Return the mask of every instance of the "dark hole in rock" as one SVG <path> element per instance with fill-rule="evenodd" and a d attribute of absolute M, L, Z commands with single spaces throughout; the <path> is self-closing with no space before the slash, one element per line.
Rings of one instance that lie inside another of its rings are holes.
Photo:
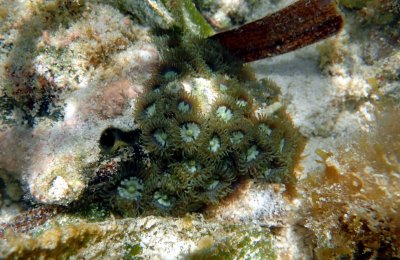
<path fill-rule="evenodd" d="M 130 131 L 124 131 L 117 128 L 111 127 L 104 130 L 100 138 L 99 143 L 101 147 L 102 148 L 106 150 L 112 149 L 118 140 L 119 140 L 128 144 L 135 145 L 139 139 L 140 133 L 142 133 L 138 129 Z"/>
<path fill-rule="evenodd" d="M 109 129 L 104 130 L 100 138 L 99 143 L 100 141 L 100 146 L 104 149 L 108 149 L 112 148 L 116 141 L 116 136 L 114 135 L 114 131 L 118 129 L 112 128 L 107 128 Z"/>

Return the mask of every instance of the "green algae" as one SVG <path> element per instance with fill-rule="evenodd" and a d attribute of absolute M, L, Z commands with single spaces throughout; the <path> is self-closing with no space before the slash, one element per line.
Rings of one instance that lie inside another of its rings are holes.
<path fill-rule="evenodd" d="M 205 38 L 214 34 L 214 31 L 210 25 L 201 14 L 194 4 L 191 0 L 162 0 L 162 2 L 167 8 L 174 16 L 175 20 L 175 25 L 179 26 L 183 26 L 184 29 L 191 33 L 199 36 Z"/>
<path fill-rule="evenodd" d="M 204 18 L 199 12 L 193 2 L 189 0 L 181 0 L 181 5 L 182 15 L 185 22 L 185 27 L 194 33 L 201 36 L 205 38 L 214 34 L 214 30 L 212 28 Z"/>
<path fill-rule="evenodd" d="M 126 251 L 123 257 L 123 260 L 134 260 L 145 259 L 139 255 L 142 255 L 143 249 L 140 244 L 127 244 L 125 248 Z"/>
<path fill-rule="evenodd" d="M 274 245 L 272 241 L 272 237 L 268 229 L 262 228 L 247 230 L 234 225 L 225 227 L 230 232 L 232 232 L 229 237 L 226 237 L 218 241 L 210 241 L 211 245 L 203 249 L 197 251 L 186 258 L 192 260 L 203 259 L 276 259 L 277 257 L 274 251 Z"/>
<path fill-rule="evenodd" d="M 120 219 L 109 218 L 101 222 L 89 222 L 75 215 L 61 214 L 50 221 L 24 234 L 7 233 L 7 239 L 0 248 L 0 254 L 7 259 L 46 258 L 58 257 L 65 258 L 78 258 L 91 259 L 98 258 L 141 259 L 153 258 L 155 254 L 162 258 L 171 257 L 176 257 L 180 259 L 276 259 L 273 237 L 269 229 L 254 225 L 244 224 L 229 224 L 188 216 L 181 219 L 153 217 Z M 179 243 L 179 247 L 172 245 L 175 241 Z M 164 236 L 168 237 L 165 241 Z"/>
<path fill-rule="evenodd" d="M 368 2 L 371 2 L 371 0 L 341 0 L 340 3 L 347 8 L 354 9 L 360 9 L 366 6 Z"/>

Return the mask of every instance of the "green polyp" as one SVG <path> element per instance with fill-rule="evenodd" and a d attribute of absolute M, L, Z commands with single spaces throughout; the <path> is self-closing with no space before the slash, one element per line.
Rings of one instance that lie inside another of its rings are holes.
<path fill-rule="evenodd" d="M 189 172 L 193 174 L 197 172 L 201 167 L 201 165 L 195 160 L 190 160 L 184 163 L 185 169 Z"/>
<path fill-rule="evenodd" d="M 139 179 L 135 177 L 131 177 L 131 178 L 123 180 L 117 190 L 118 190 L 119 197 L 120 196 L 125 199 L 130 200 L 137 200 L 141 197 L 144 187 L 142 183 Z"/>
<path fill-rule="evenodd" d="M 167 145 L 168 140 L 168 136 L 166 132 L 162 129 L 157 129 L 153 134 L 153 136 L 157 143 L 162 147 L 166 147 Z"/>
<path fill-rule="evenodd" d="M 233 162 L 229 159 L 225 158 L 223 159 L 222 159 L 219 165 L 219 167 L 218 165 L 220 171 L 224 171 L 231 170 L 233 166 Z"/>
<path fill-rule="evenodd" d="M 270 176 L 271 178 L 272 172 L 273 174 L 272 169 L 269 168 L 265 170 L 263 174 L 263 177 L 266 179 L 268 179 Z"/>
<path fill-rule="evenodd" d="M 213 190 L 217 187 L 220 182 L 217 180 L 215 180 L 211 182 L 207 187 L 208 190 Z"/>
<path fill-rule="evenodd" d="M 262 124 L 259 124 L 258 128 L 261 134 L 265 136 L 270 136 L 270 135 L 272 131 L 265 123 L 260 123 Z"/>
<path fill-rule="evenodd" d="M 156 111 L 156 106 L 154 102 L 153 104 L 152 104 L 145 109 L 144 114 L 147 117 L 153 117 L 151 116 L 155 115 Z"/>
<path fill-rule="evenodd" d="M 217 117 L 218 117 L 225 122 L 227 122 L 231 120 L 233 116 L 233 114 L 232 110 L 225 106 L 220 106 L 216 111 L 216 113 Z"/>
<path fill-rule="evenodd" d="M 257 156 L 261 153 L 260 152 L 257 148 L 257 145 L 252 145 L 246 152 L 246 162 L 250 162 L 256 160 Z"/>
<path fill-rule="evenodd" d="M 242 142 L 244 138 L 244 133 L 240 131 L 234 131 L 236 132 L 232 132 L 230 139 L 230 142 L 233 144 L 238 144 Z"/>
<path fill-rule="evenodd" d="M 248 102 L 242 99 L 238 99 L 236 102 L 237 105 L 242 108 L 247 106 L 248 104 Z"/>
<path fill-rule="evenodd" d="M 182 87 L 178 82 L 174 81 L 170 83 L 169 83 L 166 88 L 169 91 L 176 94 L 177 93 L 181 90 Z M 173 75 L 173 72 L 167 72 L 172 74 L 168 75 L 166 75 L 164 76 L 168 79 L 166 80 L 170 80 L 177 77 L 178 75 L 179 74 Z"/>
<path fill-rule="evenodd" d="M 185 101 L 182 101 L 178 103 L 178 109 L 181 113 L 182 112 L 186 113 L 190 111 L 191 107 L 189 103 Z"/>
<path fill-rule="evenodd" d="M 219 87 L 219 88 L 221 92 L 225 92 L 229 89 L 228 88 L 225 84 L 221 83 L 220 82 Z"/>
<path fill-rule="evenodd" d="M 166 72 L 162 75 L 164 76 L 166 80 L 170 81 L 174 79 L 178 76 L 178 73 L 176 71 L 170 70 Z"/>
<path fill-rule="evenodd" d="M 155 84 L 151 86 L 151 90 L 155 93 L 157 93 L 157 94 L 161 92 L 162 88 L 162 85 L 161 85 L 157 83 L 158 84 Z"/>
<path fill-rule="evenodd" d="M 280 141 L 279 148 L 280 153 L 282 153 L 285 145 L 285 139 L 281 139 Z"/>
<path fill-rule="evenodd" d="M 153 197 L 156 202 L 161 206 L 167 208 L 171 207 L 172 203 L 169 199 L 168 195 L 162 193 L 157 191 L 158 192 L 155 192 Z"/>
<path fill-rule="evenodd" d="M 195 123 L 185 123 L 180 129 L 180 134 L 183 141 L 188 143 L 196 140 L 200 134 L 201 131 L 199 126 Z"/>
<path fill-rule="evenodd" d="M 211 140 L 210 139 L 208 148 L 211 152 L 215 153 L 219 150 L 221 146 L 220 139 L 218 136 L 213 136 Z"/>

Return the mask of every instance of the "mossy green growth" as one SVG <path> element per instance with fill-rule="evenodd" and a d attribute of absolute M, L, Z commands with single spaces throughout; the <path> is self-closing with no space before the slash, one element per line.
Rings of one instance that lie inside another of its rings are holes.
<path fill-rule="evenodd" d="M 110 212 L 100 204 L 98 203 L 91 203 L 93 204 L 89 204 L 85 207 L 81 207 L 77 213 L 75 214 L 79 219 L 79 217 L 83 218 L 89 222 L 100 222 L 105 220 L 110 216 Z"/>
<path fill-rule="evenodd" d="M 141 255 L 143 250 L 140 244 L 127 244 L 125 248 L 126 251 L 123 257 L 123 260 L 136 260 L 143 259 L 145 258 L 139 256 Z"/>
<path fill-rule="evenodd" d="M 170 12 L 174 14 L 175 18 L 179 24 L 183 25 L 184 29 L 189 31 L 194 34 L 199 36 L 205 38 L 214 34 L 214 31 L 210 25 L 201 14 L 197 9 L 194 3 L 190 0 L 178 0 L 174 1 L 168 0 L 161 0 L 166 5 Z"/>
<path fill-rule="evenodd" d="M 368 2 L 372 1 L 370 0 L 340 0 L 340 3 L 347 8 L 352 9 L 360 9 L 366 6 Z"/>
<path fill-rule="evenodd" d="M 359 10 L 364 8 L 364 15 L 363 19 L 368 22 L 373 24 L 380 25 L 388 25 L 394 22 L 393 26 L 398 26 L 395 22 L 399 20 L 400 6 L 400 1 L 396 0 L 339 0 L 340 4 L 349 9 Z"/>
<path fill-rule="evenodd" d="M 215 32 L 212 28 L 200 13 L 199 13 L 194 4 L 191 0 L 181 0 L 181 5 L 183 17 L 185 21 L 185 22 L 191 31 L 197 32 L 197 34 L 202 36 L 205 37 L 210 36 Z"/>
<path fill-rule="evenodd" d="M 192 260 L 203 259 L 269 259 L 267 260 L 278 259 L 274 251 L 274 247 L 271 236 L 268 230 L 263 228 L 248 230 L 243 230 L 239 228 L 239 230 L 235 230 L 230 236 L 223 239 L 206 248 L 200 250 L 194 253 L 187 258 Z M 238 227 L 231 227 L 235 229 Z"/>

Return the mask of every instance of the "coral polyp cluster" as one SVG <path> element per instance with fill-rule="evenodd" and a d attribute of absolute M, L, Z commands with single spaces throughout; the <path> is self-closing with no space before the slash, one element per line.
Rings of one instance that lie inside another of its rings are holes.
<path fill-rule="evenodd" d="M 148 154 L 149 162 L 138 171 L 132 174 L 134 179 L 123 181 L 118 190 L 122 197 L 131 201 L 147 212 L 158 212 L 179 215 L 185 212 L 201 210 L 205 205 L 214 204 L 231 192 L 240 180 L 254 178 L 287 183 L 293 181 L 294 158 L 298 156 L 302 149 L 302 140 L 293 127 L 285 113 L 280 108 L 269 113 L 261 112 L 277 102 L 278 90 L 270 81 L 255 82 L 253 76 L 243 65 L 221 49 L 219 45 L 209 40 L 201 40 L 188 36 L 180 36 L 179 28 L 173 33 L 159 30 L 155 41 L 163 51 L 161 55 L 162 62 L 157 68 L 152 78 L 146 83 L 144 94 L 136 101 L 134 117 L 141 132 L 140 144 Z M 173 42 L 173 46 L 167 48 L 164 44 Z M 134 191 L 134 199 L 130 199 L 131 195 L 130 190 Z M 142 188 L 138 190 L 138 183 L 144 183 Z M 126 187 L 130 182 L 133 187 Z"/>

